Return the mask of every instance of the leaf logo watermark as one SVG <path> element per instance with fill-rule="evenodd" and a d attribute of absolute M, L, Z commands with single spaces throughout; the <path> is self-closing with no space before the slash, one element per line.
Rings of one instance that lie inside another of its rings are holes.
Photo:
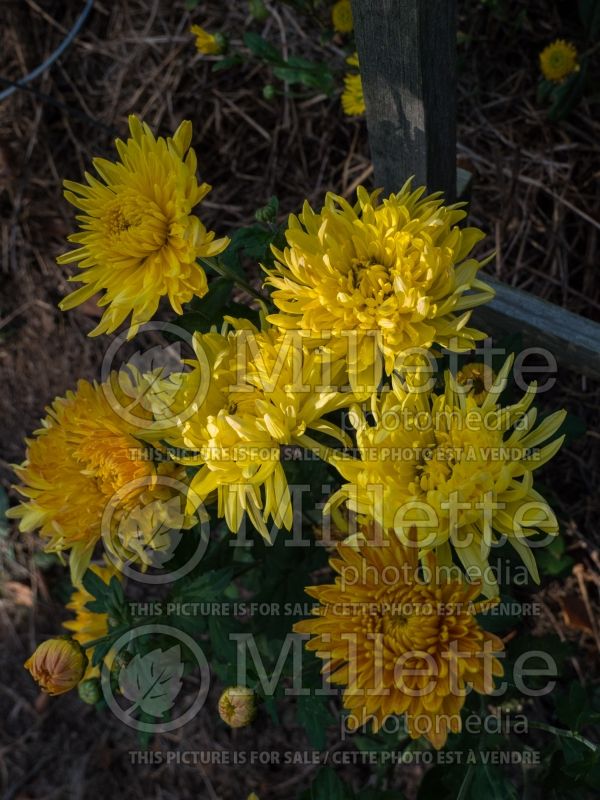
<path fill-rule="evenodd" d="M 204 705 L 210 686 L 210 672 L 207 660 L 199 644 L 189 635 L 175 627 L 162 624 L 147 624 L 125 633 L 115 642 L 103 664 L 100 677 L 103 696 L 112 713 L 127 726 L 144 733 L 163 733 L 181 728 L 198 714 Z M 183 677 L 184 671 L 184 649 L 186 653 L 186 660 L 191 658 L 194 675 L 200 674 L 199 688 L 190 695 L 186 694 Z M 123 663 L 116 677 L 108 664 L 113 665 Z M 178 713 L 173 717 L 173 710 L 177 705 Z"/>
<path fill-rule="evenodd" d="M 120 690 L 124 697 L 132 701 L 132 705 L 127 710 L 127 714 L 133 717 L 138 710 L 147 715 L 161 719 L 175 705 L 175 700 L 181 690 L 184 665 L 181 656 L 181 649 L 178 644 L 166 651 L 156 649 L 145 655 L 136 654 L 129 663 L 120 670 L 118 681 Z"/>

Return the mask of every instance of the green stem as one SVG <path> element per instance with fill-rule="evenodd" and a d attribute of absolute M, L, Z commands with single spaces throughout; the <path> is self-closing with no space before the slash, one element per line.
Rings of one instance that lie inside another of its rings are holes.
<path fill-rule="evenodd" d="M 579 742 L 595 752 L 599 751 L 599 746 L 590 741 L 576 732 L 564 729 L 557 728 L 551 725 L 542 722 L 528 721 L 531 727 L 546 731 L 555 734 L 556 736 L 573 739 Z"/>
<path fill-rule="evenodd" d="M 217 258 L 212 257 L 198 258 L 199 263 L 203 266 L 213 270 L 223 277 L 235 283 L 238 287 L 242 289 L 259 302 L 264 313 L 268 313 L 268 309 L 263 295 L 256 290 L 246 281 Z"/>

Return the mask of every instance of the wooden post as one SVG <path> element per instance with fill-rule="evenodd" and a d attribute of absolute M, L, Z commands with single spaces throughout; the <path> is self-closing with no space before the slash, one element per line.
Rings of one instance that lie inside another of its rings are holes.
<path fill-rule="evenodd" d="M 414 175 L 417 185 L 426 184 L 429 191 L 443 190 L 447 201 L 453 201 L 456 191 L 456 0 L 352 0 L 354 23 L 360 69 L 365 97 L 368 131 L 376 182 L 388 192 L 397 191 L 409 176 Z"/>
<path fill-rule="evenodd" d="M 398 191 L 408 177 L 414 174 L 417 185 L 425 184 L 429 191 L 443 190 L 447 202 L 454 200 L 456 193 L 456 0 L 352 0 L 356 41 L 364 92 L 371 153 L 375 171 L 375 183 L 388 193 Z M 560 364 L 595 378 L 600 378 L 600 325 L 522 291 L 501 284 L 486 275 L 485 279 L 496 288 L 496 299 L 475 311 L 473 318 L 481 329 L 491 333 L 522 332 L 524 346 L 539 346 L 551 350 Z"/>

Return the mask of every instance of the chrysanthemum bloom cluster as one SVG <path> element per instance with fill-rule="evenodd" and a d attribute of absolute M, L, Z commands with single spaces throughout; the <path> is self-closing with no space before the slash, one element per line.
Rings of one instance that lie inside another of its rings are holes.
<path fill-rule="evenodd" d="M 535 428 L 537 412 L 531 405 L 536 392 L 533 384 L 519 402 L 503 408 L 497 402 L 513 360 L 509 358 L 483 400 L 476 399 L 468 388 L 460 385 L 447 372 L 444 392 L 438 395 L 430 388 L 394 380 L 393 391 L 387 391 L 373 402 L 371 410 L 374 424 L 370 424 L 361 408 L 355 407 L 352 416 L 360 458 L 334 455 L 334 464 L 348 482 L 329 500 L 333 506 L 346 501 L 350 510 L 404 536 L 415 525 L 422 554 L 435 547 L 441 565 L 452 564 L 451 544 L 472 579 L 481 580 L 487 594 L 497 593 L 496 581 L 488 566 L 489 550 L 501 534 L 514 547 L 535 579 L 539 580 L 535 562 L 526 539 L 539 531 L 556 535 L 559 526 L 549 505 L 533 487 L 533 472 L 554 456 L 565 437 L 552 438 L 564 420 L 565 411 L 554 412 Z"/>
<path fill-rule="evenodd" d="M 333 26 L 337 32 L 345 34 L 352 32 L 354 24 L 353 21 L 352 8 L 350 0 L 337 0 L 337 2 L 333 5 L 331 14 Z"/>
<path fill-rule="evenodd" d="M 392 373 L 398 355 L 411 348 L 427 348 L 436 343 L 455 351 L 469 350 L 485 334 L 466 326 L 472 309 L 493 297 L 493 291 L 477 277 L 481 262 L 468 257 L 474 245 L 484 236 L 479 229 L 457 227 L 466 214 L 458 205 L 444 206 L 439 193 L 424 198 L 424 187 L 413 191 L 409 181 L 398 194 L 379 200 L 380 191 L 371 193 L 359 187 L 355 207 L 339 196 L 328 194 L 323 209 L 317 213 L 306 202 L 300 216 L 291 215 L 286 233 L 287 247 L 282 251 L 274 249 L 277 263 L 265 282 L 274 287 L 272 298 L 280 313 L 269 315 L 269 321 L 283 330 L 299 329 L 309 346 L 320 345 L 336 357 L 347 359 L 350 383 L 356 391 L 377 389 L 382 359 L 386 375 Z"/>
<path fill-rule="evenodd" d="M 185 470 L 172 462 L 162 461 L 157 464 L 147 455 L 148 447 L 136 437 L 138 430 L 124 419 L 108 401 L 104 385 L 80 380 L 76 391 L 54 400 L 41 427 L 27 443 L 26 461 L 14 470 L 23 483 L 17 489 L 27 499 L 8 513 L 20 519 L 20 529 L 25 532 L 39 531 L 48 552 L 70 551 L 71 576 L 74 583 L 79 584 L 100 539 L 122 560 L 147 561 L 146 549 L 165 547 L 164 537 L 155 535 L 168 527 L 188 527 L 192 520 L 184 516 L 181 500 L 172 481 L 185 481 Z"/>
<path fill-rule="evenodd" d="M 315 618 L 296 624 L 296 631 L 314 636 L 309 645 L 325 662 L 332 681 L 345 686 L 344 699 L 351 729 L 372 721 L 376 731 L 390 714 L 405 714 L 408 732 L 441 747 L 451 731 L 459 731 L 465 688 L 488 694 L 501 667 L 502 642 L 482 629 L 474 616 L 485 608 L 475 600 L 481 592 L 491 598 L 499 591 L 487 562 L 491 547 L 505 536 L 537 579 L 536 564 L 526 540 L 535 533 L 556 534 L 558 527 L 553 511 L 533 487 L 533 472 L 558 451 L 563 411 L 551 415 L 536 426 L 535 385 L 514 405 L 498 405 L 512 359 L 495 375 L 486 365 L 468 363 L 437 392 L 431 376 L 434 346 L 463 353 L 485 336 L 468 325 L 472 309 L 490 299 L 493 292 L 478 276 L 482 263 L 470 255 L 483 232 L 459 225 L 466 215 L 460 204 L 444 206 L 440 194 L 429 195 L 408 183 L 386 199 L 359 186 L 355 205 L 331 193 L 318 213 L 306 203 L 298 216 L 290 216 L 284 249 L 274 249 L 275 266 L 267 271 L 276 313 L 261 315 L 261 330 L 244 320 L 225 318 L 222 329 L 193 335 L 195 356 L 166 379 L 160 372 L 113 374 L 101 385 L 81 381 L 76 391 L 54 401 L 41 428 L 28 443 L 27 461 L 17 469 L 25 501 L 11 512 L 24 531 L 38 530 L 49 551 L 70 551 L 72 579 L 78 586 L 101 537 L 118 570 L 131 560 L 155 567 L 151 553 L 165 550 L 171 529 L 189 527 L 205 502 L 217 501 L 217 514 L 236 533 L 246 513 L 254 528 L 269 539 L 268 523 L 291 529 L 294 509 L 284 466 L 285 451 L 302 448 L 332 464 L 345 482 L 328 503 L 339 533 L 358 522 L 361 533 L 346 537 L 331 565 L 338 574 L 334 584 L 309 589 L 320 605 Z M 183 123 L 171 139 L 155 138 L 146 125 L 131 117 L 131 140 L 116 143 L 121 162 L 94 161 L 102 181 L 87 175 L 87 185 L 67 183 L 69 199 L 82 210 L 81 231 L 72 237 L 81 247 L 60 261 L 80 262 L 82 287 L 62 303 L 69 308 L 102 291 L 106 311 L 95 333 L 114 331 L 131 314 L 130 334 L 153 315 L 164 295 L 179 314 L 183 303 L 208 290 L 200 259 L 219 255 L 229 240 L 217 240 L 191 211 L 210 188 L 197 182 L 190 123 Z M 105 635 L 109 619 L 86 608 L 90 595 L 79 587 L 68 606 L 77 616 L 66 624 L 79 642 L 42 645 L 26 664 L 41 685 L 56 693 L 75 686 L 88 670 L 75 649 Z M 247 724 L 253 716 L 253 693 L 234 686 L 222 695 L 218 712 L 232 726 Z M 348 86 L 351 114 L 364 102 L 359 74 Z M 350 408 L 357 450 L 348 454 L 355 441 L 342 430 L 341 412 Z M 87 702 L 97 702 L 97 680 L 81 687 Z M 115 567 L 93 567 L 96 576 L 109 580 Z M 213 47 L 201 31 L 202 47 Z"/>
<path fill-rule="evenodd" d="M 45 693 L 52 695 L 60 695 L 73 689 L 83 678 L 87 665 L 87 659 L 81 647 L 77 642 L 65 637 L 58 639 L 50 639 L 39 645 L 24 665 Z"/>
<path fill-rule="evenodd" d="M 229 241 L 225 238 L 217 239 L 191 211 L 212 189 L 207 183 L 199 184 L 196 177 L 197 162 L 195 153 L 190 147 L 192 124 L 184 121 L 171 138 L 154 137 L 148 125 L 131 115 L 129 122 L 131 137 L 127 142 L 116 140 L 120 161 L 116 163 L 98 157 L 92 162 L 101 180 L 86 172 L 87 185 L 65 180 L 66 198 L 84 213 L 78 217 L 82 229 L 68 238 L 81 246 L 63 255 L 58 260 L 60 264 L 78 263 L 81 271 L 70 279 L 85 284 L 62 301 L 61 309 L 71 309 L 100 292 L 105 292 L 97 304 L 107 307 L 100 322 L 90 335 L 114 332 L 131 313 L 130 336 L 138 327 L 152 318 L 162 297 L 166 296 L 177 314 L 182 314 L 182 304 L 207 292 L 206 274 L 196 260 L 200 257 L 211 257 L 223 252 Z"/>
<path fill-rule="evenodd" d="M 345 686 L 343 697 L 345 707 L 350 713 L 345 723 L 351 731 L 370 722 L 376 732 L 390 715 L 405 714 L 406 728 L 412 738 L 425 737 L 438 749 L 445 744 L 448 733 L 461 730 L 460 712 L 469 686 L 479 693 L 488 694 L 494 689 L 494 676 L 502 676 L 503 669 L 498 657 L 502 655 L 503 645 L 497 637 L 483 630 L 475 618 L 485 606 L 475 601 L 480 592 L 480 585 L 464 583 L 460 578 L 449 579 L 446 572 L 439 571 L 434 559 L 430 558 L 426 577 L 419 573 L 416 547 L 402 544 L 394 534 L 376 544 L 371 543 L 358 549 L 348 544 L 338 544 L 338 557 L 331 560 L 331 567 L 338 575 L 333 584 L 308 587 L 307 592 L 319 602 L 314 618 L 296 623 L 294 631 L 312 636 L 306 646 L 325 662 L 324 670 L 331 682 Z"/>
<path fill-rule="evenodd" d="M 344 88 L 341 98 L 342 107 L 345 114 L 349 116 L 360 116 L 364 114 L 366 109 L 361 75 L 358 71 L 359 63 L 357 54 L 356 53 L 346 59 L 349 66 L 356 68 L 357 72 L 348 72 L 344 77 Z"/>
<path fill-rule="evenodd" d="M 245 320 L 229 320 L 235 326 L 228 333 L 195 334 L 194 345 L 199 360 L 191 362 L 192 370 L 170 378 L 173 396 L 171 411 L 185 408 L 201 393 L 203 398 L 195 413 L 165 434 L 165 441 L 175 449 L 173 457 L 187 466 L 200 467 L 190 483 L 189 513 L 193 512 L 195 502 L 209 500 L 216 492 L 219 516 L 224 517 L 231 531 L 237 532 L 246 511 L 257 530 L 268 537 L 266 523 L 271 517 L 278 527 L 290 529 L 292 522 L 292 502 L 281 458 L 281 448 L 286 445 L 310 448 L 318 452 L 322 446 L 308 435 L 311 431 L 324 434 L 345 445 L 350 441 L 339 427 L 326 419 L 326 415 L 352 403 L 353 396 L 323 385 L 326 378 L 335 386 L 344 365 L 339 365 L 332 375 L 326 377 L 316 356 L 303 352 L 299 338 L 288 336 L 270 328 L 260 331 Z M 206 390 L 199 393 L 199 384 L 207 382 Z M 160 392 L 169 391 L 163 383 Z M 181 457 L 182 449 L 191 454 Z"/>
<path fill-rule="evenodd" d="M 577 50 L 573 44 L 561 39 L 557 39 L 549 45 L 541 52 L 539 57 L 541 70 L 543 75 L 546 80 L 557 83 L 563 82 L 567 77 L 575 72 L 579 69 Z"/>

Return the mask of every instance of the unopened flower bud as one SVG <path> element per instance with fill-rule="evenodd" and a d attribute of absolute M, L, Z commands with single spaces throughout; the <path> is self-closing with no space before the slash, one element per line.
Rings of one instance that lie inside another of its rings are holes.
<path fill-rule="evenodd" d="M 226 689 L 222 694 L 218 703 L 218 709 L 221 719 L 232 728 L 243 727 L 251 723 L 256 714 L 256 702 L 254 692 L 249 688 L 242 686 L 234 686 Z"/>
<path fill-rule="evenodd" d="M 99 681 L 95 678 L 91 678 L 82 681 L 78 686 L 78 693 L 81 700 L 85 703 L 90 705 L 94 705 L 100 701 L 102 694 Z"/>
<path fill-rule="evenodd" d="M 83 650 L 77 641 L 69 638 L 55 638 L 46 641 L 39 645 L 24 665 L 43 691 L 51 695 L 58 695 L 69 691 L 75 687 L 82 679 L 87 666 L 87 659 Z"/>

